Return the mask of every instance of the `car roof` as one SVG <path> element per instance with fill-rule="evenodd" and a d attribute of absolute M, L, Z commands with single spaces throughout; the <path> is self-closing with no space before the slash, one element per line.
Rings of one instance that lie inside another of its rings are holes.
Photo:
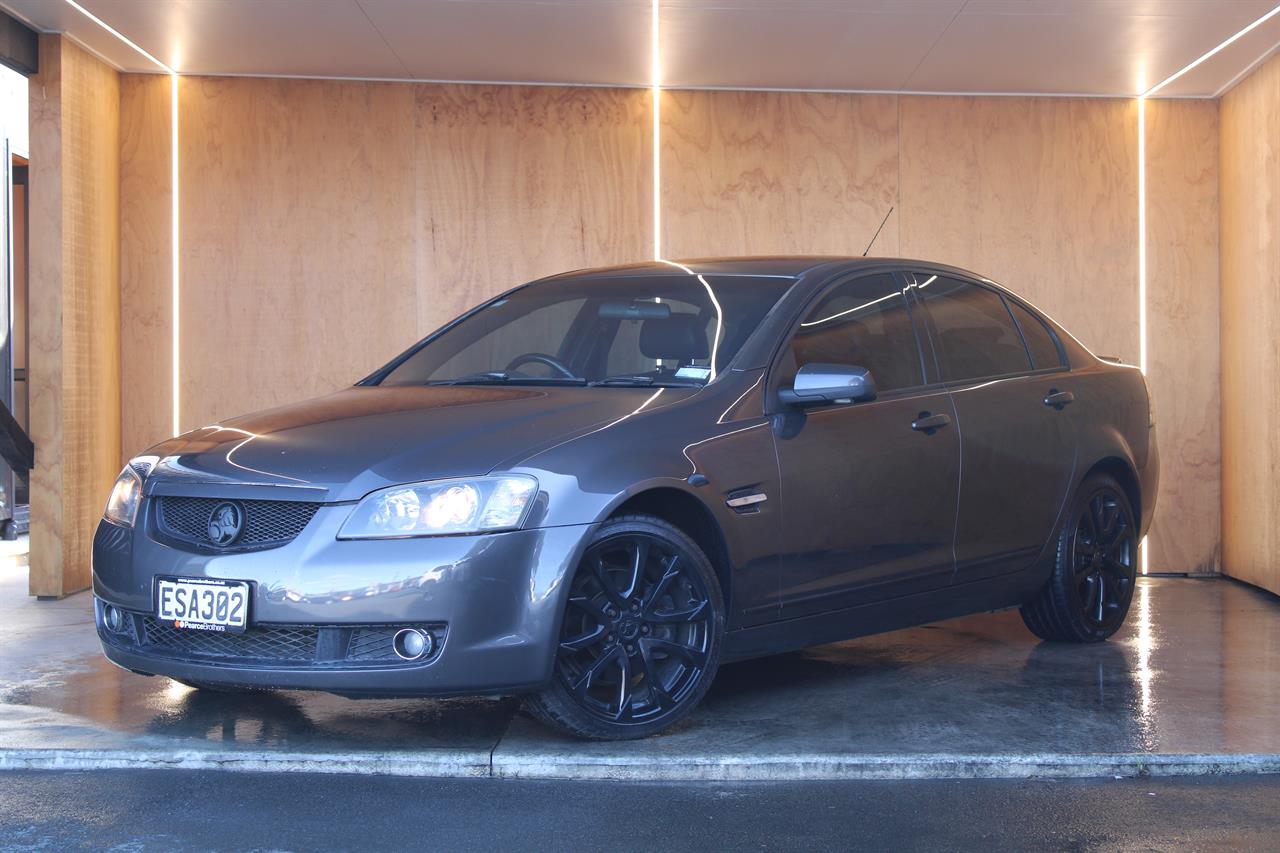
<path fill-rule="evenodd" d="M 929 261 L 901 258 L 810 255 L 775 255 L 771 256 L 744 256 L 712 257 L 641 262 L 623 265 L 582 269 L 551 276 L 543 281 L 585 278 L 645 277 L 683 272 L 702 275 L 798 278 L 819 268 L 826 274 L 842 274 L 861 270 L 927 268 L 946 269 L 973 278 L 984 277 L 962 269 Z"/>

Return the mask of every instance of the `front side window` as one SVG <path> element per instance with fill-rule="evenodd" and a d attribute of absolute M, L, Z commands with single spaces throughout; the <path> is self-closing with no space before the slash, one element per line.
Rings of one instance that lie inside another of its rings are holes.
<path fill-rule="evenodd" d="M 451 384 L 703 385 L 727 366 L 749 336 L 792 284 L 791 278 L 683 275 L 560 279 L 530 285 L 491 302 L 401 358 L 379 381 L 386 385 Z"/>
<path fill-rule="evenodd" d="M 883 274 L 858 278 L 833 288 L 806 316 L 793 336 L 784 368 L 786 382 L 803 365 L 813 363 L 835 364 L 867 368 L 881 394 L 923 384 L 920 354 L 906 299 L 894 276 Z"/>
<path fill-rule="evenodd" d="M 939 276 L 917 274 L 917 293 L 927 309 L 932 323 L 943 380 L 948 382 L 973 380 L 1026 372 L 1032 368 L 1027 350 L 1003 298 L 993 290 L 960 280 Z"/>

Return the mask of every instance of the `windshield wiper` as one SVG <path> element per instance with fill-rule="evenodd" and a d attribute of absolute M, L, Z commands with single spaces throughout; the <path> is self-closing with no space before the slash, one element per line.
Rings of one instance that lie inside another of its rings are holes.
<path fill-rule="evenodd" d="M 586 383 L 590 387 L 648 387 L 652 386 L 663 387 L 701 387 L 701 383 L 672 380 L 660 380 L 652 376 L 636 375 L 621 375 L 596 380 Z"/>
<path fill-rule="evenodd" d="M 504 371 L 491 371 L 467 375 L 455 379 L 430 381 L 424 384 L 435 386 L 441 386 L 495 384 L 530 384 L 539 385 L 546 384 L 582 386 L 589 384 L 585 378 L 575 377 L 535 377 L 512 375 Z"/>

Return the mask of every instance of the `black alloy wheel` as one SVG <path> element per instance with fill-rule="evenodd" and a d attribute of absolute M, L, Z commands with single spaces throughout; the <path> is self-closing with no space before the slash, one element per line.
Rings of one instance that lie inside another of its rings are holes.
<path fill-rule="evenodd" d="M 1103 488 L 1092 495 L 1084 512 L 1080 513 L 1071 545 L 1071 561 L 1076 604 L 1086 621 L 1098 630 L 1122 619 L 1131 597 L 1135 573 L 1137 545 L 1131 522 L 1123 505 L 1124 498 L 1109 488 Z"/>
<path fill-rule="evenodd" d="M 667 727 L 688 712 L 704 694 L 717 668 L 723 616 L 720 591 L 708 559 L 682 531 L 656 518 L 634 516 L 613 520 L 603 526 L 587 549 L 571 584 L 559 639 L 553 683 L 529 703 L 530 710 L 546 723 L 579 736 L 602 740 L 641 737 Z"/>
<path fill-rule="evenodd" d="M 1107 476 L 1097 475 L 1086 480 L 1077 492 L 1070 515 L 1060 534 L 1054 570 L 1048 584 L 1035 600 L 1023 606 L 1022 614 L 1028 628 L 1044 639 L 1074 642 L 1095 642 L 1107 639 L 1123 624 L 1134 593 L 1138 555 L 1138 530 L 1126 494 L 1116 481 Z"/>

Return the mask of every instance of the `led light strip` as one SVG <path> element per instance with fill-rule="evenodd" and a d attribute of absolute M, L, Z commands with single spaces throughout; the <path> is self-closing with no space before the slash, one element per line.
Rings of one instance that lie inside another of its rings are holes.
<path fill-rule="evenodd" d="M 654 260 L 662 260 L 661 233 L 661 137 L 660 122 L 661 78 L 660 21 L 659 0 L 652 0 L 651 7 L 651 81 L 652 103 L 652 184 L 653 254 Z"/>
<path fill-rule="evenodd" d="M 163 70 L 171 77 L 171 274 L 172 374 L 171 378 L 172 398 L 171 428 L 174 435 L 180 434 L 180 309 L 179 305 L 180 287 L 179 223 L 180 205 L 179 178 L 179 121 L 178 117 L 179 95 L 179 76 L 176 70 L 160 60 L 88 10 L 75 0 L 64 0 L 67 4 L 92 21 L 101 28 Z"/>
<path fill-rule="evenodd" d="M 182 432 L 180 424 L 180 242 L 179 123 L 179 75 L 171 72 L 171 265 L 171 323 L 172 373 L 171 377 L 172 395 L 172 432 L 175 436 Z"/>
<path fill-rule="evenodd" d="M 1246 35 L 1280 14 L 1280 4 L 1267 13 L 1166 78 L 1139 95 L 1137 99 L 1138 143 L 1138 219 L 1139 241 L 1138 254 L 1139 276 L 1139 367 L 1144 377 L 1148 371 L 1147 249 L 1146 112 L 1146 100 L 1222 51 Z M 1148 554 L 1147 541 L 1145 536 L 1139 547 L 1140 562 L 1142 574 L 1148 574 Z"/>

